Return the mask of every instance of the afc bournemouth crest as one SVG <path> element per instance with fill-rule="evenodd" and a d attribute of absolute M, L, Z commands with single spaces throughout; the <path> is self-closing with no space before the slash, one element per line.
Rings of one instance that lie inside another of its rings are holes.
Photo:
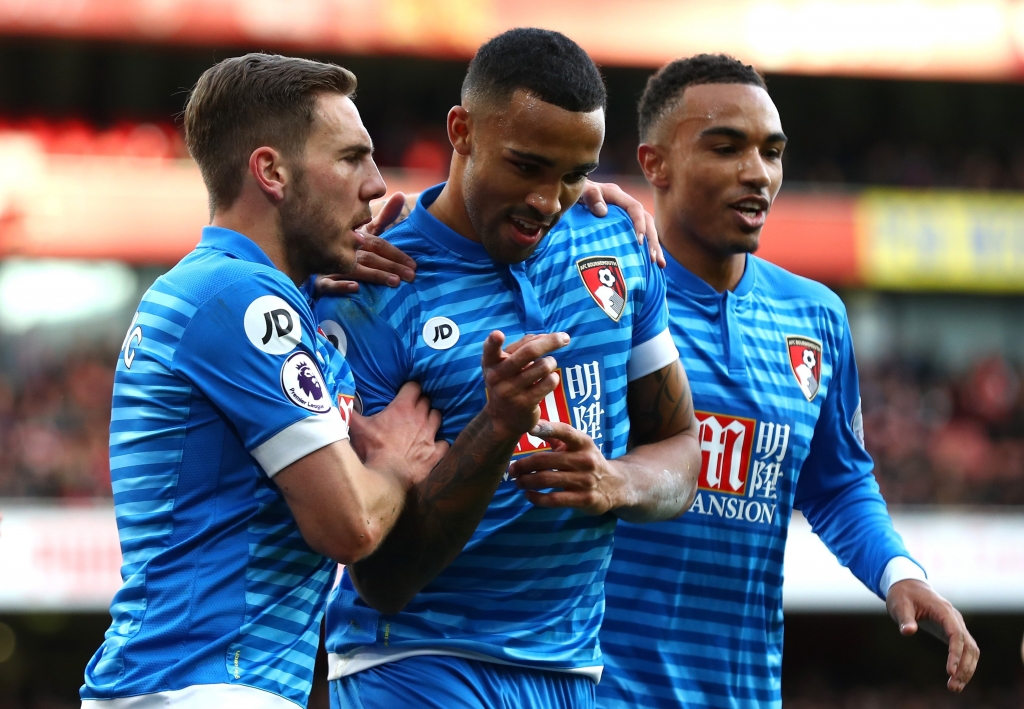
<path fill-rule="evenodd" d="M 577 264 L 581 277 L 590 294 L 598 305 L 613 321 L 618 322 L 624 310 L 627 294 L 626 285 L 617 258 L 606 256 L 597 256 L 578 260 Z"/>
<path fill-rule="evenodd" d="M 786 341 L 789 363 L 799 386 L 804 395 L 809 402 L 813 400 L 818 392 L 820 384 L 822 344 L 815 340 L 800 336 L 787 336 Z"/>

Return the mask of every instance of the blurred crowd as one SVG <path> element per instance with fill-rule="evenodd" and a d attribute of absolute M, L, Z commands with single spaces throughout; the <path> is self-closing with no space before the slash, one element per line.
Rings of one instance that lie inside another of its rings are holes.
<path fill-rule="evenodd" d="M 108 441 L 115 352 L 83 351 L 64 361 L 50 362 L 16 382 L 8 381 L 0 377 L 0 497 L 111 497 L 108 452 Z"/>
<path fill-rule="evenodd" d="M 976 361 L 970 368 L 951 376 L 922 363 L 890 362 L 861 369 L 865 439 L 876 464 L 876 475 L 885 497 L 891 504 L 1024 504 L 1024 389 L 1021 384 L 1024 371 L 996 355 Z"/>
<path fill-rule="evenodd" d="M 786 180 L 820 186 L 873 185 L 918 188 L 956 188 L 1024 191 L 1024 148 L 998 155 L 979 149 L 950 148 L 943 153 L 925 146 L 901 145 L 879 142 L 869 149 L 846 155 L 832 155 L 817 150 L 812 157 L 794 149 L 786 154 Z M 46 153 L 57 154 L 182 159 L 188 156 L 180 129 L 170 122 L 141 122 L 121 121 L 106 127 L 98 127 L 80 119 L 6 118 L 0 115 L 0 137 L 17 136 L 30 138 Z M 381 167 L 413 169 L 445 174 L 452 152 L 442 125 L 430 126 L 412 122 L 407 124 L 389 125 L 380 130 L 375 158 Z M 602 154 L 598 175 L 641 175 L 636 158 L 636 137 L 631 134 L 608 135 Z"/>
<path fill-rule="evenodd" d="M 785 709 L 1020 709 L 1024 704 L 1024 687 L 999 691 L 981 691 L 969 686 L 963 695 L 950 694 L 943 686 L 929 691 L 898 685 L 887 687 L 877 687 L 838 691 L 823 688 L 809 691 L 805 689 L 797 694 L 787 693 L 784 703 Z"/>
<path fill-rule="evenodd" d="M 865 437 L 876 464 L 876 475 L 886 499 L 892 504 L 1024 504 L 1024 370 L 994 356 L 977 361 L 966 370 L 951 376 L 922 364 L 895 361 L 861 368 Z M 0 496 L 67 498 L 110 495 L 107 443 L 115 352 L 85 348 L 64 361 L 53 360 L 15 381 L 0 379 Z"/>

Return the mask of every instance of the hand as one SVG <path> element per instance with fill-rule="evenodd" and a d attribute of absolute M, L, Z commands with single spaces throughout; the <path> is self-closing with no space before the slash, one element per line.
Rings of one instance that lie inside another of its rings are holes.
<path fill-rule="evenodd" d="M 414 382 L 406 382 L 388 406 L 376 415 L 365 417 L 353 412 L 350 427 L 353 448 L 368 467 L 381 471 L 388 471 L 405 482 L 407 489 L 423 480 L 448 450 L 448 442 L 435 440 L 441 421 L 440 412 L 430 408 L 430 402 L 422 393 L 420 385 Z"/>
<path fill-rule="evenodd" d="M 588 179 L 580 199 L 594 216 L 603 217 L 607 215 L 609 203 L 625 210 L 630 217 L 637 235 L 638 242 L 643 244 L 646 236 L 651 260 L 663 268 L 666 264 L 653 216 L 645 210 L 642 204 L 614 183 L 596 183 Z"/>
<path fill-rule="evenodd" d="M 318 277 L 315 288 L 317 296 L 347 294 L 357 292 L 360 285 L 355 281 L 397 287 L 401 281 L 412 282 L 415 276 L 416 262 L 379 235 L 389 227 L 403 220 L 408 214 L 408 197 L 399 191 L 381 203 L 372 221 L 359 230 L 365 240 L 356 253 L 356 265 L 352 272 L 342 275 L 329 275 Z"/>
<path fill-rule="evenodd" d="M 553 449 L 549 452 L 536 453 L 513 462 L 509 468 L 509 475 L 526 494 L 531 503 L 540 507 L 565 507 L 578 509 L 588 514 L 600 515 L 620 506 L 624 486 L 618 468 L 606 459 L 590 437 L 566 423 L 542 421 L 529 433 L 548 442 Z M 552 488 L 559 490 L 544 493 L 538 491 Z"/>
<path fill-rule="evenodd" d="M 930 632 L 941 633 L 949 648 L 946 670 L 950 678 L 947 684 L 949 691 L 961 692 L 973 675 L 981 652 L 967 629 L 962 616 L 952 605 L 933 590 L 928 584 L 910 578 L 893 584 L 888 591 L 886 604 L 889 614 L 899 625 L 901 634 L 908 636 L 917 632 L 919 626 Z M 936 628 L 934 632 L 929 626 Z"/>
<path fill-rule="evenodd" d="M 559 379 L 555 371 L 557 364 L 554 358 L 546 355 L 568 344 L 570 337 L 564 332 L 539 335 L 527 335 L 506 349 L 502 349 L 506 336 L 500 331 L 494 331 L 485 339 L 481 364 L 488 395 L 488 400 L 483 412 L 490 418 L 494 430 L 501 440 L 517 441 L 522 435 L 536 426 L 540 416 L 539 403 L 557 386 Z"/>

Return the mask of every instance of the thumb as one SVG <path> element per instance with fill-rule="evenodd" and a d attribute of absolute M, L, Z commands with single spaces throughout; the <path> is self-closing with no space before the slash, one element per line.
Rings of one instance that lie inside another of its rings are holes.
<path fill-rule="evenodd" d="M 918 628 L 914 603 L 910 599 L 902 595 L 895 599 L 889 610 L 890 615 L 899 627 L 900 633 L 905 636 L 909 636 L 915 634 Z"/>

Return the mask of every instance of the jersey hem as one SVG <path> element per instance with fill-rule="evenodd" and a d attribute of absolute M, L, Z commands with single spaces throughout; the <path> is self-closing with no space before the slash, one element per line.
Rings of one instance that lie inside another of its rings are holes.
<path fill-rule="evenodd" d="M 81 709 L 186 709 L 222 709 L 226 705 L 231 707 L 240 703 L 248 709 L 293 709 L 302 705 L 278 694 L 250 685 L 219 683 L 193 685 L 179 689 L 106 699 L 82 699 Z"/>
<path fill-rule="evenodd" d="M 661 369 L 679 359 L 679 353 L 668 327 L 651 339 L 639 345 L 633 347 L 627 367 L 627 380 L 631 382 L 641 378 Z"/>
<path fill-rule="evenodd" d="M 587 667 L 568 668 L 532 665 L 527 663 L 519 663 L 502 660 L 486 654 L 463 650 L 453 650 L 449 648 L 427 647 L 426 648 L 383 650 L 377 649 L 360 649 L 344 655 L 336 653 L 328 653 L 328 680 L 333 681 L 381 665 L 417 656 L 447 656 L 527 669 L 557 672 L 585 676 L 596 684 L 600 682 L 604 667 L 600 665 Z"/>
<path fill-rule="evenodd" d="M 330 411 L 305 417 L 279 432 L 250 452 L 269 477 L 273 478 L 279 471 L 298 460 L 332 443 L 350 438 L 345 426 L 336 408 L 332 406 Z"/>

